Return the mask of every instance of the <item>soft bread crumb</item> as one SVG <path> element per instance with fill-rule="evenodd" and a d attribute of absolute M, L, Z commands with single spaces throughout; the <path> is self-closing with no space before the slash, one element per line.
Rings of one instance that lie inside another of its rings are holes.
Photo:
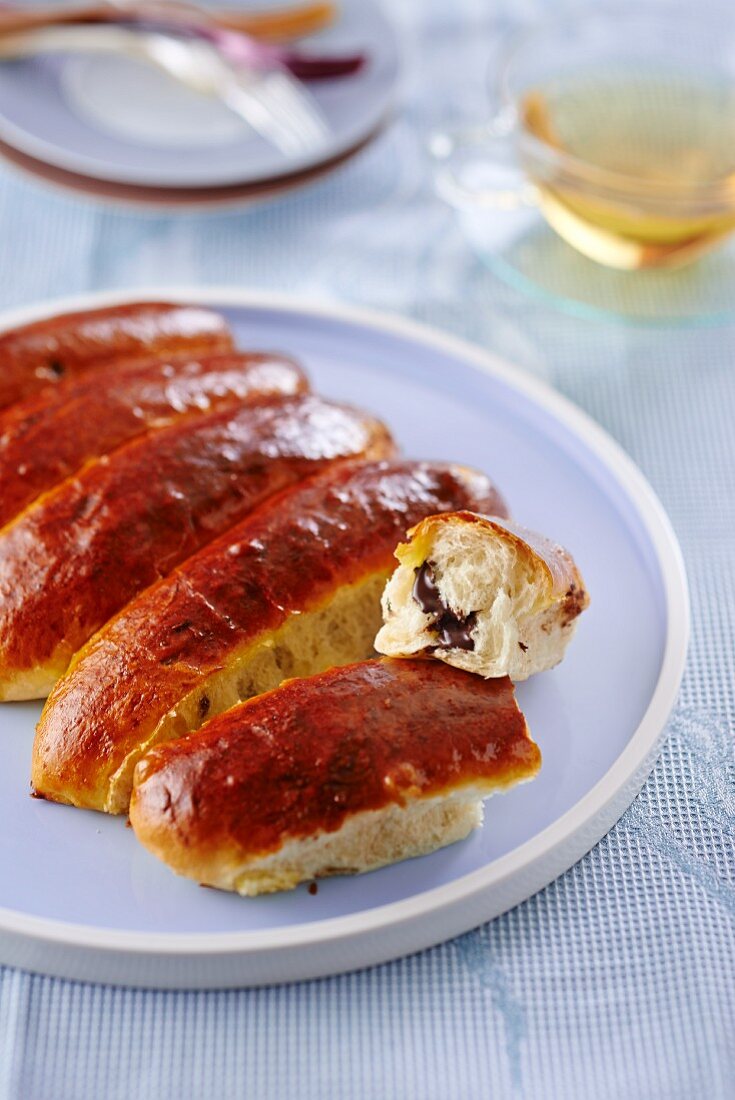
<path fill-rule="evenodd" d="M 208 884 L 249 896 L 295 888 L 301 882 L 327 876 L 364 873 L 397 861 L 427 854 L 464 838 L 483 823 L 482 793 L 465 790 L 448 797 L 415 800 L 403 806 L 393 804 L 383 809 L 356 814 L 347 820 L 339 830 L 288 842 L 276 853 L 241 864 L 234 862 L 221 868 Z"/>
<path fill-rule="evenodd" d="M 576 627 L 576 619 L 567 613 L 563 593 L 554 593 L 550 571 L 532 548 L 514 536 L 448 516 L 438 518 L 417 537 L 416 543 L 400 548 L 400 564 L 385 588 L 382 600 L 384 623 L 376 638 L 376 650 L 389 656 L 411 656 L 430 650 L 436 658 L 487 678 L 508 675 L 516 682 L 557 665 L 562 659 Z M 424 561 L 431 561 L 433 577 L 443 604 L 462 621 L 474 614 L 472 630 L 473 650 L 437 647 L 436 616 L 423 611 L 412 595 L 417 570 Z"/>
<path fill-rule="evenodd" d="M 68 664 L 68 653 L 65 652 L 65 659 L 61 661 L 52 659 L 31 669 L 17 670 L 5 670 L 3 679 L 0 683 L 0 702 L 37 700 L 47 698 L 57 681 L 65 670 Z"/>

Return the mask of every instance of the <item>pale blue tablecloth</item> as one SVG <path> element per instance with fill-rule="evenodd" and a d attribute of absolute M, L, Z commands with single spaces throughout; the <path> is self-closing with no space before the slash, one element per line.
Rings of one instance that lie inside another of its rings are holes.
<path fill-rule="evenodd" d="M 380 140 L 332 178 L 265 209 L 208 217 L 139 216 L 86 207 L 0 172 L 0 307 L 90 289 L 155 284 L 221 283 L 302 293 L 400 311 L 476 340 L 549 379 L 597 418 L 642 466 L 668 510 L 684 548 L 692 588 L 693 638 L 683 692 L 661 757 L 639 798 L 617 826 L 582 862 L 537 896 L 491 924 L 423 954 L 366 972 L 298 986 L 226 993 L 152 993 L 79 985 L 0 968 L 0 1097 L 4 1100 L 121 1100 L 128 1097 L 380 1100 L 512 1097 L 612 1100 L 724 1100 L 735 1095 L 735 798 L 732 734 L 735 709 L 735 329 L 648 331 L 570 319 L 513 295 L 471 257 L 448 211 L 432 195 L 421 154 L 421 130 L 447 103 L 459 112 L 478 103 L 490 39 L 507 12 L 482 0 L 406 0 L 397 9 L 408 45 L 408 109 Z M 525 2 L 505 6 L 526 17 L 534 5 Z M 452 63 L 460 43 L 465 51 L 461 66 Z"/>

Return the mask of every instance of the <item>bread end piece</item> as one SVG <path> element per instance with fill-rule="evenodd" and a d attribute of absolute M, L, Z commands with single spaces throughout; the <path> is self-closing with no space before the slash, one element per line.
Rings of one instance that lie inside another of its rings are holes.
<path fill-rule="evenodd" d="M 176 872 L 204 884 L 248 895 L 287 889 L 314 878 L 367 872 L 396 861 L 425 854 L 461 839 L 482 822 L 482 800 L 535 777 L 541 764 L 541 752 L 532 740 L 508 678 L 485 680 L 436 661 L 380 659 L 332 669 L 313 677 L 292 680 L 215 718 L 198 734 L 156 748 L 136 765 L 129 818 L 139 841 Z"/>
<path fill-rule="evenodd" d="M 382 600 L 384 623 L 376 638 L 376 650 L 393 658 L 429 654 L 454 666 L 490 678 L 507 675 L 516 682 L 559 664 L 575 631 L 579 614 L 590 604 L 583 578 L 568 551 L 542 536 L 503 519 L 463 511 L 428 517 L 409 532 L 409 540 L 395 550 L 399 565 L 387 585 Z"/>

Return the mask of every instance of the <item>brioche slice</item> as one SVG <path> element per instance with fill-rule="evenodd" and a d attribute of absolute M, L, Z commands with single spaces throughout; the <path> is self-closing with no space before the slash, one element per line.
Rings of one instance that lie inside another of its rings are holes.
<path fill-rule="evenodd" d="M 73 653 L 123 605 L 190 555 L 236 523 L 269 496 L 337 461 L 357 457 L 374 458 L 392 454 L 395 446 L 383 424 L 363 413 L 310 395 L 272 403 L 218 412 L 153 432 L 86 466 L 77 476 L 62 482 L 0 532 L 0 700 L 42 697 L 66 669 Z"/>
<path fill-rule="evenodd" d="M 0 333 L 0 409 L 62 379 L 115 360 L 169 355 L 184 352 L 192 354 L 231 350 L 232 337 L 224 319 L 214 311 L 197 307 L 156 302 L 142 302 L 105 307 L 94 310 L 57 315 Z"/>
<path fill-rule="evenodd" d="M 501 499 L 486 476 L 442 463 L 394 462 L 341 466 L 283 493 L 132 602 L 85 646 L 48 700 L 38 727 L 33 751 L 32 780 L 35 793 L 50 799 L 114 813 L 127 810 L 135 764 L 152 745 L 195 731 L 208 718 L 293 676 L 304 676 L 370 656 L 380 620 L 380 594 L 389 575 L 395 544 L 424 515 L 463 507 L 505 509 Z"/>
<path fill-rule="evenodd" d="M 270 397 L 289 396 L 308 391 L 306 376 L 296 363 L 280 356 L 230 351 L 195 359 L 190 356 L 151 360 L 142 365 L 117 365 L 69 379 L 0 411 L 0 529 L 38 496 L 81 468 L 85 462 L 110 452 L 131 439 L 187 416 L 209 412 L 229 405 L 250 403 Z"/>
<path fill-rule="evenodd" d="M 362 873 L 405 858 L 422 855 L 459 840 L 483 822 L 483 798 L 534 777 L 540 766 L 540 751 L 531 739 L 509 679 L 483 680 L 433 661 L 381 659 L 329 670 L 309 679 L 294 679 L 213 719 L 200 733 L 155 749 L 137 765 L 129 816 L 138 840 L 178 873 L 205 884 L 251 896 L 295 887 L 301 881 L 330 875 Z"/>
<path fill-rule="evenodd" d="M 464 512 L 428 517 L 409 532 L 410 541 L 399 546 L 395 555 L 400 564 L 387 585 L 382 600 L 385 623 L 374 642 L 378 651 L 393 657 L 429 654 L 457 667 L 486 677 L 509 676 L 516 682 L 559 664 L 576 627 L 577 618 L 590 602 L 581 575 L 568 552 L 542 536 L 497 517 Z"/>

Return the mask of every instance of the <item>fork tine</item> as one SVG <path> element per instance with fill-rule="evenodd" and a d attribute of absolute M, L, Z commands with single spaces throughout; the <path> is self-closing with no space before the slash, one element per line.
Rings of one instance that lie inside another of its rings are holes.
<path fill-rule="evenodd" d="M 305 151 L 306 144 L 302 136 L 293 127 L 283 124 L 280 118 L 280 112 L 275 110 L 267 98 L 263 99 L 259 91 L 254 86 L 246 89 L 236 88 L 222 98 L 227 104 L 248 119 L 253 127 L 267 137 L 287 155 Z"/>
<path fill-rule="evenodd" d="M 257 83 L 251 92 L 257 97 L 258 101 L 269 114 L 281 133 L 286 135 L 294 148 L 300 151 L 305 151 L 312 148 L 317 139 L 311 129 L 310 121 L 297 112 L 293 113 L 273 89 Z"/>
<path fill-rule="evenodd" d="M 315 143 L 321 141 L 312 131 L 308 122 L 299 116 L 295 117 L 277 98 L 259 91 L 255 93 L 263 106 L 270 114 L 274 124 L 281 134 L 285 134 L 294 148 L 305 151 L 312 148 Z"/>
<path fill-rule="evenodd" d="M 239 86 L 243 87 L 245 94 L 256 98 L 265 111 L 269 112 L 280 133 L 287 133 L 295 147 L 301 150 L 307 150 L 324 141 L 329 132 L 316 107 L 312 106 L 301 89 L 295 89 L 290 78 L 279 72 L 270 72 L 243 85 L 243 81 L 238 81 Z"/>
<path fill-rule="evenodd" d="M 273 72 L 266 79 L 266 84 L 273 90 L 275 95 L 292 118 L 302 126 L 316 139 L 325 139 L 329 133 L 329 129 L 316 104 L 312 103 L 308 93 L 304 92 L 295 84 L 293 79 L 281 72 Z"/>

